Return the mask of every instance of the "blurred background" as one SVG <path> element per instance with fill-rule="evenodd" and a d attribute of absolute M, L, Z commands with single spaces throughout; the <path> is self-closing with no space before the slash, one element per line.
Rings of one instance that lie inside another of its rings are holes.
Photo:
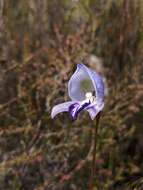
<path fill-rule="evenodd" d="M 53 106 L 69 99 L 67 92 L 67 84 L 70 77 L 76 68 L 76 64 L 82 62 L 96 70 L 103 75 L 106 83 L 106 97 L 105 108 L 101 118 L 97 148 L 97 163 L 96 176 L 94 182 L 95 190 L 143 190 L 143 184 L 143 77 L 143 0 L 138 0 L 25 0 L 0 0 L 0 190 L 87 190 L 88 188 L 91 167 L 92 129 L 96 122 L 91 120 L 87 113 L 81 114 L 76 122 L 72 122 L 68 114 L 61 114 L 52 121 L 50 113 Z"/>

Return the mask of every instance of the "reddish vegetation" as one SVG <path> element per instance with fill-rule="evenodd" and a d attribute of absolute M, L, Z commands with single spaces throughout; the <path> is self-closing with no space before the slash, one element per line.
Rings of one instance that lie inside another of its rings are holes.
<path fill-rule="evenodd" d="M 29 0 L 31 1 L 20 0 L 13 0 L 9 1 L 0 1 L 0 45 L 1 43 L 0 52 L 0 189 L 7 190 L 21 189 L 26 190 L 87 190 L 90 173 L 92 149 L 92 127 L 95 123 L 90 120 L 88 114 L 84 113 L 74 124 L 70 119 L 67 114 L 62 114 L 53 120 L 50 117 L 50 112 L 53 105 L 68 100 L 67 93 L 67 82 L 76 67 L 76 64 L 82 61 L 89 66 L 97 70 L 104 75 L 107 85 L 107 94 L 105 108 L 101 118 L 97 148 L 97 163 L 95 185 L 99 190 L 106 189 L 120 190 L 136 188 L 142 190 L 143 162 L 142 164 L 143 150 L 143 130 L 142 126 L 143 120 L 143 66 L 142 62 L 143 58 L 142 19 L 143 17 L 141 0 L 135 2 L 131 0 L 108 1 L 105 4 L 89 0 L 87 4 L 80 0 L 70 4 L 63 1 Z"/>

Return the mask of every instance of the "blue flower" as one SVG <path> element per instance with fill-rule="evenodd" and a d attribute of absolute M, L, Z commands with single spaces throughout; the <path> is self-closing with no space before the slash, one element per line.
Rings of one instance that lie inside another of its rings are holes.
<path fill-rule="evenodd" d="M 51 114 L 52 119 L 53 118 L 58 114 L 62 112 L 69 112 L 73 119 L 77 119 L 79 113 L 83 110 L 87 110 L 92 120 L 96 117 L 99 112 L 101 112 L 104 106 L 104 83 L 102 77 L 94 71 L 83 64 L 78 64 L 75 72 L 71 77 L 68 84 L 68 92 L 70 99 L 72 100 L 67 102 L 59 104 L 53 107 Z"/>

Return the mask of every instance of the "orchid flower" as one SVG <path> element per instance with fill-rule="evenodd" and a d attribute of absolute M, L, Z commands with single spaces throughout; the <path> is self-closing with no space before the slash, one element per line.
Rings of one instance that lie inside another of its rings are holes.
<path fill-rule="evenodd" d="M 104 106 L 104 83 L 102 77 L 94 71 L 83 64 L 78 64 L 77 67 L 76 71 L 74 73 L 71 77 L 68 84 L 68 93 L 71 100 L 57 105 L 53 107 L 51 114 L 52 119 L 53 118 L 58 114 L 62 112 L 69 112 L 73 119 L 77 119 L 79 113 L 83 110 L 87 110 L 92 120 L 96 117 L 99 112 L 101 112 Z"/>

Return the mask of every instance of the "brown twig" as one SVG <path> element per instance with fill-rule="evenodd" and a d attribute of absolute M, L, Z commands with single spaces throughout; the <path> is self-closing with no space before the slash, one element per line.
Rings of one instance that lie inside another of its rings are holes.
<path fill-rule="evenodd" d="M 69 171 L 71 172 L 65 175 L 60 178 L 60 183 L 63 184 L 65 183 L 63 182 L 66 182 L 72 179 L 78 171 L 79 171 L 85 166 L 87 162 L 91 161 L 92 157 L 92 154 L 94 146 L 94 141 L 92 140 L 91 144 L 90 149 L 85 159 L 79 161 L 75 168 L 71 171 Z"/>

